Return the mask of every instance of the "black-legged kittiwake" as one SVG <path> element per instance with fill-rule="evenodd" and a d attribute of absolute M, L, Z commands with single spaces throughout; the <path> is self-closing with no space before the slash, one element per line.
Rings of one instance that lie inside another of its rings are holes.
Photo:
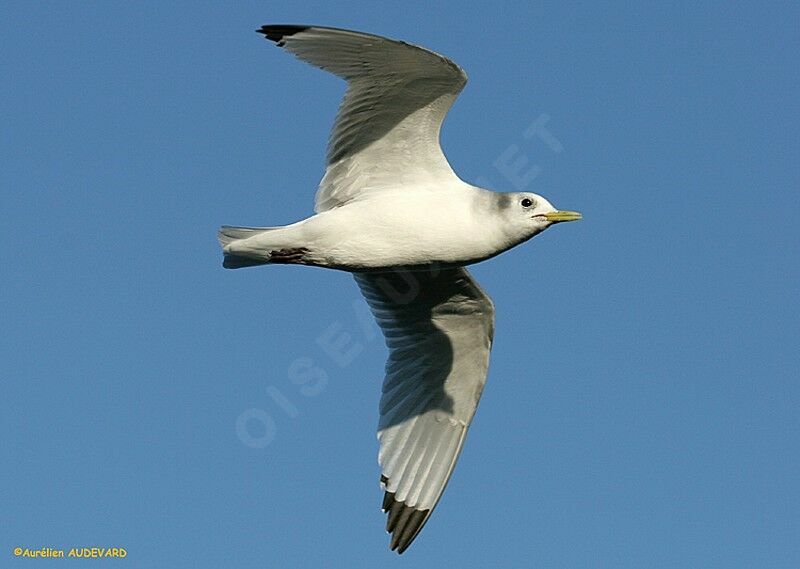
<path fill-rule="evenodd" d="M 316 194 L 315 215 L 286 227 L 222 227 L 219 233 L 226 268 L 289 263 L 351 271 L 383 331 L 389 351 L 380 405 L 379 458 L 391 549 L 402 553 L 418 535 L 440 498 L 455 465 L 486 381 L 494 324 L 494 304 L 464 268 L 521 244 L 556 223 L 580 219 L 580 213 L 556 210 L 544 197 L 528 192 L 497 193 L 463 182 L 452 170 L 440 147 L 439 132 L 445 115 L 468 80 L 464 71 L 449 59 L 421 47 L 365 33 L 316 26 L 266 25 L 257 31 L 301 59 L 345 79 L 349 83 L 330 137 L 326 171 Z"/>

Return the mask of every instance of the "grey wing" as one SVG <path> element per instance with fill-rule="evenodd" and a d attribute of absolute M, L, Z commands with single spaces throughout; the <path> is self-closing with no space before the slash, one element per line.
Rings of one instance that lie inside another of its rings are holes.
<path fill-rule="evenodd" d="M 354 276 L 383 332 L 390 352 L 382 391 L 378 437 L 380 441 L 379 461 L 382 471 L 381 482 L 385 491 L 383 510 L 388 512 L 387 530 L 392 534 L 390 548 L 402 553 L 414 540 L 439 500 L 456 463 L 486 380 L 494 325 L 494 308 L 491 300 L 463 268 L 435 271 L 376 273 L 359 273 Z"/>
<path fill-rule="evenodd" d="M 452 61 L 429 50 L 403 42 L 359 32 L 315 26 L 266 25 L 258 31 L 301 59 L 347 80 L 348 88 L 339 110 L 329 141 L 327 169 L 318 191 L 316 209 L 322 211 L 344 204 L 368 192 L 420 182 L 448 183 L 457 180 L 439 145 L 440 127 L 450 107 L 467 81 L 466 74 Z"/>

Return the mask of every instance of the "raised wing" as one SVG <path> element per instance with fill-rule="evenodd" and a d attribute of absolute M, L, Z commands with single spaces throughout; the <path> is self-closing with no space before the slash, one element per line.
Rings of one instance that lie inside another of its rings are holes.
<path fill-rule="evenodd" d="M 390 548 L 402 553 L 417 536 L 439 500 L 456 463 L 486 380 L 494 323 L 494 310 L 491 300 L 463 268 L 415 272 L 359 273 L 354 275 L 383 332 L 390 352 L 382 391 L 378 437 L 380 441 L 379 461 L 382 471 L 381 482 L 385 492 L 382 509 L 388 513 L 387 531 L 392 534 Z"/>
<path fill-rule="evenodd" d="M 265 25 L 258 31 L 301 59 L 347 80 L 348 88 L 339 110 L 329 141 L 327 168 L 317 193 L 316 211 L 324 211 L 356 199 L 366 192 L 412 185 L 433 185 L 460 182 L 444 156 L 439 143 L 440 128 L 446 114 L 467 81 L 466 74 L 449 59 L 423 48 L 378 36 L 333 28 L 280 25 Z"/>

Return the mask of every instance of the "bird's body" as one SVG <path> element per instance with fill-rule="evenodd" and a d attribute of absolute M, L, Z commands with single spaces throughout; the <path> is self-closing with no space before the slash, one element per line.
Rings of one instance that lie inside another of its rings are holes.
<path fill-rule="evenodd" d="M 456 177 L 439 146 L 439 131 L 445 115 L 468 79 L 462 70 L 449 59 L 417 46 L 377 36 L 333 28 L 279 25 L 261 27 L 260 33 L 303 60 L 344 78 L 349 84 L 330 138 L 326 172 L 317 191 L 315 215 L 288 226 L 255 228 L 224 226 L 219 233 L 227 269 L 269 264 L 299 264 L 351 271 L 385 336 L 389 352 L 380 406 L 379 428 L 381 479 L 391 548 L 402 553 L 417 536 L 439 500 L 456 463 L 486 380 L 494 328 L 494 304 L 463 267 L 496 255 L 536 235 L 555 223 L 580 219 L 576 212 L 558 211 L 543 197 L 527 192 L 498 193 L 473 186 Z"/>
<path fill-rule="evenodd" d="M 464 184 L 446 188 L 398 189 L 349 203 L 337 208 L 322 212 L 294 224 L 257 233 L 250 237 L 231 242 L 224 250 L 230 255 L 270 261 L 275 252 L 304 250 L 302 256 L 293 262 L 357 272 L 392 267 L 424 266 L 433 264 L 461 266 L 487 259 L 531 237 L 531 231 L 520 231 L 518 227 L 503 223 L 505 195 Z M 427 206 L 420 210 L 419 203 Z"/>

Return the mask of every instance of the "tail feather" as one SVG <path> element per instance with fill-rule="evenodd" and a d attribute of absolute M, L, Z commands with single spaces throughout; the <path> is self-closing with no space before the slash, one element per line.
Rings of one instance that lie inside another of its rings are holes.
<path fill-rule="evenodd" d="M 218 239 L 223 249 L 224 256 L 223 267 L 231 269 L 248 267 L 262 265 L 268 263 L 268 259 L 248 256 L 230 252 L 226 247 L 235 241 L 245 239 L 277 228 L 261 227 L 250 227 L 222 226 L 218 233 Z"/>
<path fill-rule="evenodd" d="M 250 227 L 228 226 L 222 226 L 218 232 L 218 237 L 220 244 L 224 247 L 234 241 L 248 238 L 275 228 L 267 227 Z"/>
<path fill-rule="evenodd" d="M 261 259 L 257 259 L 231 253 L 224 253 L 223 267 L 227 269 L 235 269 L 263 265 L 268 263 L 269 261 Z"/>

